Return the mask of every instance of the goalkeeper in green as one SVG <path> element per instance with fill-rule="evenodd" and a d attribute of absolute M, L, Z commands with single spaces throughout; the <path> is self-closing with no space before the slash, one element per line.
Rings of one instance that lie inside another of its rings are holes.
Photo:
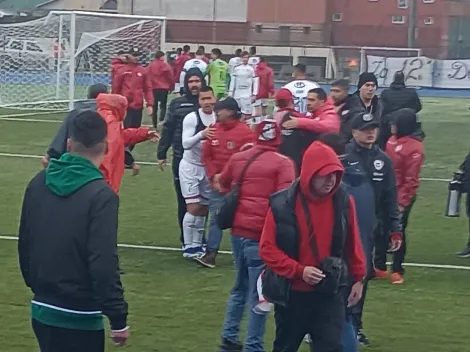
<path fill-rule="evenodd" d="M 209 75 L 209 85 L 213 90 L 218 100 L 226 96 L 226 92 L 228 88 L 228 84 L 230 79 L 229 66 L 226 62 L 221 59 L 222 53 L 220 49 L 214 48 L 211 52 L 211 58 L 212 60 L 204 74 Z"/>

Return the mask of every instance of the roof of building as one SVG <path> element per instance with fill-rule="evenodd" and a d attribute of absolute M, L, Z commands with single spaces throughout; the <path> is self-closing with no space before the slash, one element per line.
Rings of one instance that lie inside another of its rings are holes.
<path fill-rule="evenodd" d="M 30 9 L 34 8 L 43 3 L 47 1 L 45 0 L 0 0 L 0 9 Z"/>

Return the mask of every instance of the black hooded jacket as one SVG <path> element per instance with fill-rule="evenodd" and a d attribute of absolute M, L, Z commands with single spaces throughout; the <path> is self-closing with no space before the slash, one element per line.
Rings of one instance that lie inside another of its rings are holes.
<path fill-rule="evenodd" d="M 384 108 L 384 115 L 387 115 L 391 113 L 400 109 L 407 108 L 414 110 L 416 113 L 422 110 L 422 105 L 419 96 L 414 88 L 409 88 L 405 86 L 405 82 L 400 78 L 394 81 L 389 87 L 382 92 L 381 97 Z"/>
<path fill-rule="evenodd" d="M 183 155 L 184 149 L 182 145 L 182 127 L 184 118 L 189 114 L 195 111 L 199 108 L 198 101 L 198 96 L 191 95 L 191 93 L 188 88 L 188 82 L 190 78 L 196 76 L 200 77 L 203 86 L 207 85 L 206 84 L 203 74 L 198 68 L 192 68 L 186 73 L 184 83 L 184 95 L 172 100 L 168 108 L 166 117 L 163 126 L 161 137 L 157 151 L 157 156 L 158 160 L 167 160 L 167 153 L 170 147 L 173 147 L 173 157 L 177 159 L 181 159 Z"/>

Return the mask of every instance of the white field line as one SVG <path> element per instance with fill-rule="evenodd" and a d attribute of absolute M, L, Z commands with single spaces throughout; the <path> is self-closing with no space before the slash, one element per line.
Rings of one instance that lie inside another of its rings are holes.
<path fill-rule="evenodd" d="M 63 122 L 63 120 L 38 119 L 20 118 L 17 117 L 22 116 L 33 116 L 49 114 L 49 115 L 52 113 L 27 113 L 29 114 L 10 115 L 12 116 L 5 115 L 7 116 L 0 117 L 0 121 L 7 121 L 22 122 L 43 123 L 56 123 L 58 124 Z M 143 125 L 141 126 L 148 127 L 152 127 L 152 125 Z"/>
<path fill-rule="evenodd" d="M 0 157 L 24 158 L 29 159 L 38 159 L 42 157 L 43 156 L 35 155 L 24 154 L 6 153 L 0 153 Z M 424 181 L 441 182 L 448 182 L 449 180 L 450 179 L 432 178 L 422 178 L 420 179 Z M 157 163 L 153 162 L 137 161 L 138 164 L 145 165 L 149 165 L 154 166 L 158 165 Z"/>
<path fill-rule="evenodd" d="M 470 266 L 445 265 L 437 264 L 408 263 L 404 263 L 403 266 L 423 268 L 439 269 L 462 270 L 470 270 Z M 118 247 L 123 248 L 133 249 L 148 250 L 160 251 L 181 252 L 181 248 L 171 247 L 154 246 L 146 245 L 119 244 L 118 243 Z M 19 237 L 11 236 L 0 236 L 0 240 L 4 240 L 17 241 Z M 219 254 L 230 255 L 233 253 L 230 251 L 219 251 Z M 390 261 L 387 265 L 391 265 Z"/>

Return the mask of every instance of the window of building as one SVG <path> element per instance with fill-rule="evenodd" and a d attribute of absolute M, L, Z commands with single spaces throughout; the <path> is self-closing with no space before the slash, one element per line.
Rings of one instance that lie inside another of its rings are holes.
<path fill-rule="evenodd" d="M 433 3 L 436 1 L 434 0 L 423 0 L 423 3 L 427 3 L 428 4 Z"/>
<path fill-rule="evenodd" d="M 398 8 L 404 9 L 408 8 L 408 0 L 398 0 Z"/>
<path fill-rule="evenodd" d="M 428 17 L 424 19 L 424 24 L 426 25 L 430 25 L 434 24 L 434 18 L 432 17 Z"/>
<path fill-rule="evenodd" d="M 392 16 L 392 23 L 397 24 L 404 24 L 406 19 L 406 17 L 401 15 L 396 15 Z"/>
<path fill-rule="evenodd" d="M 334 13 L 332 16 L 332 20 L 336 22 L 338 22 L 342 21 L 342 13 Z"/>

